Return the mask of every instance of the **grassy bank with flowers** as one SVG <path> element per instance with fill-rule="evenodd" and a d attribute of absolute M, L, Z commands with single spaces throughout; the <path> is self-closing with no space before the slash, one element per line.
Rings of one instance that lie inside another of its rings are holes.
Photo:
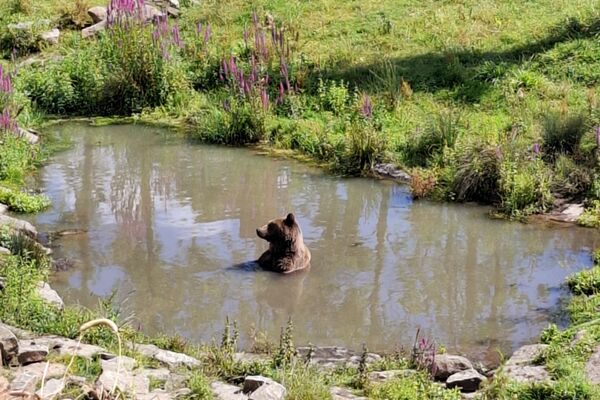
<path fill-rule="evenodd" d="M 112 1 L 112 21 L 104 32 L 92 39 L 82 40 L 79 29 L 87 24 L 85 9 L 104 2 L 79 0 L 67 6 L 55 1 L 11 0 L 3 3 L 0 21 L 0 48 L 4 50 L 4 67 L 14 80 L 14 105 L 5 108 L 18 123 L 33 126 L 52 116 L 138 116 L 138 120 L 176 124 L 201 141 L 234 145 L 262 142 L 276 149 L 293 150 L 330 167 L 336 173 L 351 175 L 369 174 L 374 163 L 390 162 L 411 172 L 414 196 L 450 201 L 475 201 L 496 205 L 501 212 L 515 218 L 548 211 L 565 202 L 584 202 L 589 211 L 581 223 L 598 226 L 600 115 L 596 91 L 600 77 L 597 37 L 600 31 L 599 10 L 590 1 L 504 2 L 497 1 L 449 3 L 401 1 L 334 2 L 327 0 L 289 3 L 277 0 L 181 2 L 181 17 L 143 22 L 137 15 L 141 1 Z M 16 33 L 10 23 L 41 20 L 46 25 L 62 28 L 60 43 L 52 47 L 36 41 L 36 31 Z M 33 54 L 44 62 L 22 63 Z"/>

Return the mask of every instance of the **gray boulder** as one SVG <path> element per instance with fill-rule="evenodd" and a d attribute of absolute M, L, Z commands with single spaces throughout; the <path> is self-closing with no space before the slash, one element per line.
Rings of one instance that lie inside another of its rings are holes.
<path fill-rule="evenodd" d="M 258 376 L 249 376 L 245 378 L 243 388 L 243 393 L 249 394 L 248 395 L 249 400 L 283 400 L 285 397 L 286 391 L 285 387 L 269 378 Z"/>
<path fill-rule="evenodd" d="M 446 381 L 446 387 L 449 389 L 458 388 L 463 392 L 474 392 L 478 390 L 481 383 L 487 380 L 486 378 L 474 369 L 471 369 L 459 372 L 458 372 L 450 376 Z"/>
<path fill-rule="evenodd" d="M 210 384 L 211 389 L 216 400 L 245 400 L 249 397 L 243 393 L 241 388 L 237 386 L 232 385 L 219 381 L 215 381 Z"/>
<path fill-rule="evenodd" d="M 550 382 L 551 380 L 550 374 L 548 372 L 545 367 L 541 366 L 515 365 L 508 365 L 503 370 L 504 375 L 509 379 L 521 383 L 539 383 Z"/>
<path fill-rule="evenodd" d="M 55 28 L 51 30 L 46 32 L 41 33 L 40 38 L 45 42 L 52 45 L 58 44 L 60 36 L 60 30 Z"/>
<path fill-rule="evenodd" d="M 53 305 L 60 309 L 64 309 L 64 303 L 62 299 L 55 290 L 52 289 L 48 283 L 44 282 L 39 282 L 37 288 L 37 293 L 40 298 L 45 302 L 49 304 Z"/>
<path fill-rule="evenodd" d="M 466 358 L 461 356 L 445 354 L 439 354 L 435 356 L 434 363 L 434 378 L 437 380 L 445 381 L 448 377 L 459 372 L 473 369 L 472 363 Z"/>
<path fill-rule="evenodd" d="M 7 328 L 1 325 L 0 326 L 0 364 L 7 363 L 16 356 L 18 355 L 19 348 L 19 344 L 17 339 L 15 335 Z"/>
<path fill-rule="evenodd" d="M 585 374 L 589 382 L 593 384 L 600 384 L 600 346 L 598 346 L 592 354 L 586 363 L 585 368 Z"/>
<path fill-rule="evenodd" d="M 94 6 L 96 7 L 92 7 L 88 10 L 88 14 L 91 18 L 94 24 L 96 24 L 107 19 L 107 9 L 106 7 L 98 6 Z"/>
<path fill-rule="evenodd" d="M 542 344 L 532 344 L 523 346 L 516 350 L 510 358 L 506 363 L 506 365 L 531 365 L 535 360 L 539 358 L 548 347 L 548 345 Z"/>
<path fill-rule="evenodd" d="M 48 346 L 36 344 L 28 341 L 20 341 L 19 344 L 19 351 L 17 357 L 18 360 L 21 365 L 25 365 L 33 363 L 37 363 L 45 360 L 49 352 Z"/>
<path fill-rule="evenodd" d="M 57 396 L 64 390 L 65 384 L 63 379 L 51 379 L 44 383 L 42 388 L 36 392 L 37 397 L 41 400 L 53 399 Z"/>
<path fill-rule="evenodd" d="M 84 38 L 88 38 L 92 37 L 105 30 L 106 29 L 107 21 L 105 20 L 101 20 L 101 21 L 89 27 L 85 28 L 81 31 L 82 33 L 82 37 Z"/>

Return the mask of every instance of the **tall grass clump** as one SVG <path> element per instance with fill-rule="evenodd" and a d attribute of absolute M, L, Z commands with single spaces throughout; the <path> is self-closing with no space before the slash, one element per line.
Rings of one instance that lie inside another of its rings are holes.
<path fill-rule="evenodd" d="M 452 190 L 455 195 L 455 199 L 459 201 L 476 201 L 494 204 L 500 199 L 500 190 L 499 185 L 502 160 L 502 153 L 499 147 L 481 142 L 476 142 L 459 151 L 454 164 L 454 176 L 452 184 Z"/>
<path fill-rule="evenodd" d="M 551 172 L 548 167 L 540 157 L 530 161 L 518 161 L 513 158 L 508 157 L 503 161 L 500 173 L 500 191 L 502 198 L 500 206 L 503 212 L 512 217 L 517 218 L 532 214 L 546 211 L 552 206 L 554 198 L 551 192 L 551 185 L 552 179 Z"/>
<path fill-rule="evenodd" d="M 542 121 L 543 149 L 550 157 L 554 157 L 558 154 L 573 154 L 577 149 L 586 130 L 586 120 L 584 115 L 580 114 L 551 113 L 544 114 Z"/>
<path fill-rule="evenodd" d="M 424 130 L 418 130 L 413 138 L 408 142 L 404 152 L 404 158 L 409 166 L 419 166 L 424 167 L 434 165 L 443 164 L 443 159 L 444 151 L 453 148 L 462 132 L 460 113 L 444 111 L 431 118 L 428 124 Z"/>
<path fill-rule="evenodd" d="M 358 112 L 355 112 L 348 126 L 346 133 L 343 152 L 337 155 L 334 167 L 335 170 L 346 175 L 355 175 L 368 174 L 375 163 L 383 160 L 386 156 L 388 142 L 379 122 L 374 114 L 373 106 L 369 95 L 364 95 L 361 100 Z"/>

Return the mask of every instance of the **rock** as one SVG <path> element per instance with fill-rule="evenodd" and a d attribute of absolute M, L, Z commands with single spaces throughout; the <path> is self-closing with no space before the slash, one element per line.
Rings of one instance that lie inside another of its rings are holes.
<path fill-rule="evenodd" d="M 151 392 L 146 394 L 141 394 L 136 395 L 136 400 L 172 400 L 173 396 L 169 393 L 162 390 L 155 390 Z"/>
<path fill-rule="evenodd" d="M 70 356 L 74 355 L 88 359 L 92 359 L 95 355 L 104 351 L 101 347 L 77 342 L 74 340 L 56 336 L 49 336 L 45 337 L 42 337 L 35 340 L 36 343 L 44 343 L 53 351 L 57 352 L 60 357 L 65 355 Z"/>
<path fill-rule="evenodd" d="M 216 400 L 244 400 L 248 398 L 242 391 L 239 387 L 219 381 L 215 381 L 210 384 L 210 386 Z"/>
<path fill-rule="evenodd" d="M 93 25 L 82 30 L 82 36 L 83 38 L 87 38 L 92 37 L 96 35 L 100 32 L 105 30 L 106 28 L 107 20 L 103 20 Z"/>
<path fill-rule="evenodd" d="M 261 376 L 247 376 L 244 381 L 243 390 L 244 393 L 251 393 L 255 391 L 260 387 L 266 384 L 271 384 L 269 383 L 275 382 L 272 379 Z"/>
<path fill-rule="evenodd" d="M 37 289 L 37 293 L 42 300 L 47 303 L 55 306 L 60 309 L 64 309 L 64 303 L 62 299 L 55 290 L 52 289 L 48 283 L 44 282 L 39 282 Z"/>
<path fill-rule="evenodd" d="M 26 366 L 22 366 L 20 370 L 21 372 L 39 376 L 41 378 L 45 376 L 45 379 L 59 378 L 63 377 L 67 367 L 63 364 L 57 363 L 34 363 Z"/>
<path fill-rule="evenodd" d="M 461 371 L 473 369 L 473 365 L 469 360 L 464 357 L 455 355 L 441 354 L 435 355 L 434 364 L 434 379 L 444 381 L 450 376 Z"/>
<path fill-rule="evenodd" d="M 202 364 L 196 359 L 187 355 L 166 350 L 163 350 L 154 345 L 145 344 L 135 345 L 135 349 L 141 354 L 147 357 L 152 358 L 165 364 L 171 369 L 183 366 L 190 368 L 198 367 Z"/>
<path fill-rule="evenodd" d="M 571 342 L 571 346 L 575 346 L 581 342 L 587 335 L 587 330 L 583 329 L 578 331 L 577 331 L 573 338 Z"/>
<path fill-rule="evenodd" d="M 158 9 L 155 7 L 151 5 L 145 4 L 144 6 L 143 13 L 142 11 L 143 18 L 146 22 L 153 21 L 153 20 L 166 17 L 166 15 Z"/>
<path fill-rule="evenodd" d="M 506 363 L 506 365 L 531 365 L 537 359 L 541 356 L 548 346 L 544 344 L 534 344 L 532 345 L 526 345 L 516 350 L 510 358 Z"/>
<path fill-rule="evenodd" d="M 0 291 L 3 291 L 6 286 L 6 278 L 2 277 L 0 277 Z M 0 362 L 2 359 L 1 354 L 1 350 L 0 353 Z M 0 363 L 1 365 L 1 361 Z"/>
<path fill-rule="evenodd" d="M 168 0 L 169 5 L 172 7 L 179 9 L 180 7 L 180 5 L 179 0 Z"/>
<path fill-rule="evenodd" d="M 365 397 L 357 396 L 348 390 L 344 388 L 336 387 L 332 387 L 330 391 L 332 398 L 332 400 L 367 400 L 367 398 Z"/>
<path fill-rule="evenodd" d="M 254 392 L 249 395 L 249 400 L 285 400 L 286 391 L 285 387 L 278 383 L 274 382 L 269 384 L 266 384 L 260 387 Z"/>
<path fill-rule="evenodd" d="M 0 246 L 0 256 L 5 255 L 10 255 L 11 253 L 11 251 L 5 248 Z"/>
<path fill-rule="evenodd" d="M 0 215 L 0 226 L 5 225 L 13 229 L 21 232 L 34 239 L 37 235 L 37 230 L 33 225 L 26 221 L 15 218 L 5 215 Z"/>
<path fill-rule="evenodd" d="M 384 382 L 401 376 L 404 377 L 410 376 L 416 373 L 416 370 L 404 369 L 402 370 L 398 370 L 376 371 L 370 372 L 368 376 L 369 380 L 375 382 Z"/>
<path fill-rule="evenodd" d="M 0 364 L 8 364 L 14 357 L 18 355 L 19 349 L 19 344 L 17 339 L 15 335 L 9 329 L 4 326 L 0 325 Z"/>
<path fill-rule="evenodd" d="M 167 14 L 172 17 L 177 18 L 178 18 L 180 13 L 179 9 L 178 9 L 174 7 L 168 7 L 167 10 Z"/>
<path fill-rule="evenodd" d="M 8 206 L 6 204 L 0 203 L 0 215 L 3 214 L 7 213 L 8 211 Z"/>
<path fill-rule="evenodd" d="M 324 368 L 334 368 L 340 366 L 353 367 L 357 367 L 359 364 L 361 356 L 355 352 L 343 347 L 327 346 L 322 347 L 312 347 L 312 351 L 310 347 L 301 347 L 297 348 L 298 354 L 305 359 L 311 350 L 312 354 L 310 362 Z M 368 365 L 381 360 L 381 356 L 373 353 L 368 353 L 366 359 Z"/>
<path fill-rule="evenodd" d="M 9 383 L 7 379 L 4 376 L 0 375 L 0 399 L 4 399 L 7 394 L 9 387 Z"/>
<path fill-rule="evenodd" d="M 594 351 L 588 360 L 584 368 L 585 374 L 589 382 L 593 384 L 600 384 L 600 345 Z"/>
<path fill-rule="evenodd" d="M 450 376 L 446 381 L 446 386 L 448 389 L 459 388 L 463 392 L 474 392 L 478 390 L 481 383 L 487 380 L 485 376 L 482 375 L 474 369 L 458 372 Z"/>
<path fill-rule="evenodd" d="M 125 356 L 120 356 L 118 357 L 114 357 L 108 360 L 101 360 L 101 366 L 103 371 L 112 371 L 116 372 L 117 370 L 122 371 L 126 371 L 131 372 L 136 366 L 136 361 L 132 358 Z"/>
<path fill-rule="evenodd" d="M 19 351 L 17 357 L 20 364 L 23 365 L 40 362 L 45 360 L 49 352 L 48 347 L 44 345 L 40 345 L 26 341 L 20 341 L 19 344 Z"/>
<path fill-rule="evenodd" d="M 40 400 L 44 400 L 53 398 L 60 394 L 64 388 L 64 381 L 61 379 L 51 379 L 44 383 L 42 389 L 41 387 L 36 393 Z"/>
<path fill-rule="evenodd" d="M 17 396 L 21 396 L 29 394 L 33 394 L 36 388 L 37 384 L 41 381 L 41 377 L 30 373 L 21 373 L 16 376 L 16 378 L 10 383 L 9 388 L 10 394 Z"/>
<path fill-rule="evenodd" d="M 110 391 L 115 387 L 125 393 L 132 395 L 140 395 L 149 393 L 149 385 L 150 383 L 148 378 L 142 375 L 135 375 L 131 372 L 126 370 L 120 370 L 118 374 L 116 370 L 104 370 L 97 380 L 97 384 L 99 388 Z"/>
<path fill-rule="evenodd" d="M 44 32 L 40 35 L 40 38 L 47 43 L 53 45 L 58 44 L 60 35 L 60 30 L 55 28 L 50 31 Z"/>
<path fill-rule="evenodd" d="M 98 6 L 94 6 L 96 7 L 92 7 L 88 10 L 88 14 L 91 18 L 94 24 L 98 23 L 107 19 L 107 9 L 106 7 Z"/>
<path fill-rule="evenodd" d="M 411 179 L 410 175 L 404 171 L 395 167 L 393 164 L 388 164 L 380 163 L 374 165 L 372 169 L 373 173 L 383 177 L 390 178 L 406 183 L 410 183 Z"/>
<path fill-rule="evenodd" d="M 173 393 L 173 397 L 177 399 L 178 398 L 189 398 L 190 396 L 193 392 L 191 389 L 187 388 L 180 388 L 182 389 L 175 390 Z"/>
<path fill-rule="evenodd" d="M 243 393 L 249 394 L 249 400 L 283 400 L 285 397 L 286 391 L 285 387 L 269 378 L 258 376 L 247 376 L 244 381 L 243 389 Z"/>
<path fill-rule="evenodd" d="M 511 380 L 522 383 L 533 383 L 548 382 L 551 380 L 550 375 L 546 369 L 542 366 L 529 366 L 515 365 L 511 365 L 504 368 L 503 372 L 508 379 Z"/>
<path fill-rule="evenodd" d="M 33 22 L 29 21 L 24 21 L 26 22 L 21 22 L 13 24 L 9 24 L 8 23 L 7 28 L 13 30 L 18 30 L 22 31 L 29 30 L 33 27 Z"/>
<path fill-rule="evenodd" d="M 171 374 L 169 370 L 165 368 L 160 368 L 156 369 L 143 369 L 143 370 L 139 372 L 139 374 L 155 380 L 162 381 L 166 381 L 170 379 Z"/>
<path fill-rule="evenodd" d="M 39 141 L 39 135 L 35 133 L 30 130 L 22 128 L 19 127 L 16 135 L 21 138 L 25 139 L 29 144 L 37 144 Z M 44 35 L 52 33 L 55 31 L 59 33 L 58 29 L 54 29 L 53 31 L 42 34 L 42 38 L 48 42 L 49 44 L 52 39 L 49 34 L 48 38 L 50 39 L 44 39 Z M 56 42 L 57 44 L 58 42 L 58 35 L 56 38 Z M 51 44 L 55 44 L 55 43 L 51 43 Z"/>

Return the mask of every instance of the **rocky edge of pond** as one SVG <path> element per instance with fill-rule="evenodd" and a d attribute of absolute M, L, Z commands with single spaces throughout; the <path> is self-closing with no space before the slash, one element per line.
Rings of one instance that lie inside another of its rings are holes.
<path fill-rule="evenodd" d="M 186 387 L 187 375 L 191 370 L 201 367 L 201 362 L 197 359 L 184 354 L 161 349 L 154 345 L 146 344 L 135 344 L 130 346 L 133 351 L 158 363 L 161 368 L 146 368 L 139 366 L 133 358 L 112 354 L 103 348 L 56 336 L 36 336 L 29 332 L 3 324 L 0 320 L 0 360 L 3 367 L 0 371 L 0 399 L 52 399 L 68 385 L 76 386 L 93 398 L 102 398 L 102 394 L 115 388 L 137 399 L 159 400 L 176 399 L 190 394 L 191 390 Z M 520 347 L 500 369 L 490 371 L 460 355 L 444 354 L 435 355 L 431 368 L 433 380 L 449 389 L 458 388 L 462 393 L 463 398 L 478 398 L 481 385 L 500 371 L 508 379 L 522 383 L 552 383 L 552 379 L 545 366 L 536 364 L 548 346 L 543 344 L 533 344 Z M 276 400 L 285 398 L 287 388 L 269 378 L 260 376 L 245 376 L 239 385 L 218 381 L 212 382 L 210 386 L 216 400 Z M 358 367 L 362 355 L 343 347 L 298 347 L 297 355 L 324 370 L 340 367 Z M 53 356 L 64 356 L 69 357 L 74 355 L 88 359 L 100 356 L 102 372 L 96 380 L 91 382 L 82 377 L 68 375 L 64 364 L 51 361 Z M 6 207 L 0 206 L 0 227 L 6 226 L 12 231 L 30 239 L 40 252 L 49 255 L 53 252 L 40 244 L 37 229 L 28 222 L 5 215 Z M 408 377 L 417 371 L 409 369 L 397 370 L 371 371 L 368 376 L 370 382 L 376 384 L 400 377 Z M 585 372 L 590 383 L 600 384 L 600 345 L 587 362 Z M 63 301 L 47 282 L 39 282 L 38 294 L 45 301 L 61 309 L 65 306 Z M 365 399 L 344 388 L 334 387 L 330 389 L 334 400 L 354 399 Z M 251 362 L 269 359 L 267 355 L 241 352 L 234 355 L 237 362 Z M 374 353 L 367 353 L 366 360 L 367 366 L 382 360 L 382 356 Z M 150 390 L 150 381 L 161 382 L 163 389 Z M 10 254 L 10 250 L 0 247 L 0 255 Z M 3 287 L 4 278 L 0 276 L 0 291 Z"/>

